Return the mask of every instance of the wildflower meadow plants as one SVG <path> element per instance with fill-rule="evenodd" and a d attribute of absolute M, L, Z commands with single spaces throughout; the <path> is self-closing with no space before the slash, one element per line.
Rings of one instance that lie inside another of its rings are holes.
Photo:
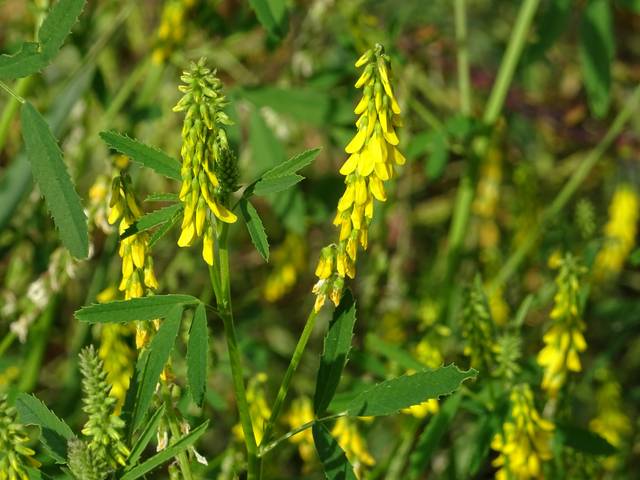
<path fill-rule="evenodd" d="M 499 480 L 557 478 L 631 479 L 638 466 L 637 386 L 632 379 L 640 363 L 637 230 L 640 80 L 629 59 L 637 54 L 640 7 L 632 1 L 525 0 L 497 8 L 497 2 L 330 2 L 165 0 L 156 2 L 63 0 L 23 2 L 0 3 L 0 226 L 0 480 L 51 478 L 95 479 L 304 478 L 350 479 L 495 478 Z"/>

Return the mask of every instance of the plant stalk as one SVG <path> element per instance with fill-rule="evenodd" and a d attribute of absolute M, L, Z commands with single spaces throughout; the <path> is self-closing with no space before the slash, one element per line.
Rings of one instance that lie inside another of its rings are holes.
<path fill-rule="evenodd" d="M 469 61 L 468 50 L 466 12 L 466 0 L 455 0 L 454 6 L 455 24 L 455 30 L 457 49 L 457 60 L 458 86 L 460 98 L 460 109 L 462 114 L 466 116 L 470 115 L 472 110 Z"/>
<path fill-rule="evenodd" d="M 248 457 L 248 480 L 259 480 L 261 476 L 261 465 L 257 455 L 258 450 L 251 418 L 244 381 L 244 377 L 240 353 L 238 345 L 231 304 L 230 291 L 230 281 L 228 239 L 228 224 L 222 224 L 218 237 L 217 264 L 219 268 L 219 277 L 214 268 L 210 268 L 210 277 L 218 305 L 219 315 L 222 318 L 229 356 L 233 385 L 237 403 L 238 411 Z"/>
<path fill-rule="evenodd" d="M 482 120 L 486 125 L 491 126 L 496 122 L 501 112 L 519 60 L 521 56 L 534 17 L 541 0 L 524 0 L 521 6 L 505 53 L 483 114 Z M 449 284 L 457 267 L 463 242 L 466 235 L 474 193 L 478 160 L 485 157 L 489 144 L 488 137 L 481 137 L 477 142 L 471 156 L 468 157 L 468 165 L 458 187 L 449 234 L 447 271 L 446 278 Z M 457 5 L 464 0 L 456 0 L 456 17 L 462 16 L 460 20 L 456 18 L 457 38 L 466 38 L 466 31 L 464 17 L 464 5 Z M 462 61 L 458 56 L 458 66 L 464 68 L 467 61 L 466 56 L 466 44 L 463 44 Z M 466 92 L 461 89 L 461 96 L 470 95 L 470 90 Z M 462 79 L 468 74 L 463 71 L 458 75 Z M 466 84 L 461 84 L 461 88 L 467 88 Z M 468 101 L 468 99 L 461 101 L 461 105 Z M 458 80 L 465 83 L 467 80 Z"/>
<path fill-rule="evenodd" d="M 513 275 L 536 243 L 547 223 L 559 214 L 595 165 L 602 157 L 620 133 L 625 125 L 640 106 L 640 83 L 634 90 L 630 98 L 625 102 L 623 107 L 614 120 L 605 135 L 597 145 L 593 148 L 579 165 L 567 182 L 548 207 L 544 210 L 538 223 L 530 230 L 528 235 L 518 248 L 512 253 L 491 283 L 488 290 L 491 292 L 500 287 Z"/>
<path fill-rule="evenodd" d="M 172 437 L 176 439 L 180 438 L 181 434 L 179 420 L 176 414 L 168 387 L 166 383 L 162 381 L 162 387 L 163 399 L 165 406 L 165 416 L 168 422 Z M 178 464 L 183 478 L 186 480 L 193 480 L 193 476 L 188 457 L 185 450 L 177 455 Z"/>
<path fill-rule="evenodd" d="M 300 362 L 305 349 L 314 327 L 317 314 L 313 308 L 307 319 L 302 333 L 295 348 L 291 359 L 280 386 L 274 403 L 272 408 L 272 412 L 265 428 L 264 434 L 260 446 L 262 447 L 268 444 L 274 427 L 282 411 L 283 405 L 289 390 L 292 378 Z"/>

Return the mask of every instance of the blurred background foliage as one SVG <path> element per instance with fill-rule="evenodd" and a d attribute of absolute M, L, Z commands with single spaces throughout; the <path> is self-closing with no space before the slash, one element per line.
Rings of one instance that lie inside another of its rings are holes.
<path fill-rule="evenodd" d="M 550 478 L 633 478 L 639 468 L 640 344 L 640 250 L 635 250 L 639 186 L 640 120 L 638 110 L 566 204 L 553 218 L 545 218 L 541 235 L 531 238 L 547 206 L 602 138 L 640 80 L 640 3 L 636 0 L 542 0 L 499 120 L 490 133 L 480 120 L 521 2 L 469 0 L 466 9 L 472 102 L 469 115 L 461 110 L 456 59 L 458 50 L 452 1 L 276 0 L 249 2 L 236 0 L 90 1 L 58 58 L 40 74 L 15 81 L 13 89 L 43 111 L 58 138 L 90 219 L 91 260 L 77 263 L 64 251 L 38 192 L 23 153 L 15 99 L 0 96 L 0 390 L 34 392 L 73 426 L 82 423 L 76 355 L 86 343 L 102 344 L 112 384 L 125 379 L 134 349 L 131 331 L 107 332 L 78 323 L 71 315 L 80 305 L 116 297 L 120 268 L 115 230 L 106 221 L 111 178 L 128 161 L 105 148 L 97 133 L 107 129 L 119 130 L 178 157 L 182 116 L 173 112 L 181 71 L 203 55 L 217 69 L 230 102 L 230 140 L 239 155 L 243 183 L 305 148 L 323 147 L 320 155 L 297 187 L 262 199 L 256 204 L 268 234 L 272 257 L 265 264 L 241 225 L 232 227 L 232 289 L 243 352 L 254 375 L 249 388 L 259 418 L 266 417 L 260 396 L 272 399 L 313 299 L 310 293 L 317 254 L 334 234 L 331 219 L 343 185 L 337 170 L 346 158 L 343 148 L 354 133 L 355 59 L 375 42 L 383 43 L 390 55 L 405 126 L 399 136 L 407 161 L 372 225 L 367 255 L 360 262 L 358 279 L 352 286 L 359 303 L 355 345 L 342 398 L 385 376 L 453 362 L 480 370 L 480 379 L 446 402 L 393 418 L 335 426 L 334 434 L 350 438 L 344 447 L 368 478 L 454 478 L 489 478 L 494 472 L 489 442 L 503 423 L 511 389 L 517 383 L 530 383 L 537 401 L 558 421 L 552 460 L 545 468 Z M 557 257 L 568 251 L 588 269 L 578 280 L 587 349 L 580 353 L 581 373 L 570 373 L 561 395 L 551 402 L 540 388 L 542 370 L 536 361 L 554 302 Z M 229 478 L 242 448 L 232 433 L 236 420 L 222 326 L 212 321 L 211 377 L 204 410 L 180 403 L 188 418 L 209 417 L 214 419 L 198 450 L 209 460 L 205 477 Z M 152 248 L 161 293 L 191 293 L 207 301 L 213 297 L 198 249 L 177 249 L 175 230 Z M 46 0 L 1 0 L 0 5 L 0 52 L 11 53 L 32 36 L 49 4 Z M 477 166 L 469 224 L 453 265 L 446 245 L 457 189 L 477 139 L 484 135 L 491 145 Z M 272 454 L 267 478 L 321 478 L 303 435 Z M 306 399 L 312 392 L 327 317 L 325 313 L 301 365 L 287 421 L 293 426 L 304 422 Z M 128 166 L 140 201 L 152 192 L 175 192 L 176 186 L 134 164 Z M 515 250 L 527 242 L 535 243 L 504 282 L 493 282 Z M 589 437 L 589 428 L 618 449 L 616 455 Z M 184 364 L 175 361 L 176 378 L 184 378 Z M 163 204 L 147 201 L 142 206 L 147 212 Z"/>

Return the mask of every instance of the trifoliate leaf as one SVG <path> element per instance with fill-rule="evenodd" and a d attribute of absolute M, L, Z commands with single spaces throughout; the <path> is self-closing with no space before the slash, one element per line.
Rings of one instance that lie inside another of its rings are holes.
<path fill-rule="evenodd" d="M 171 220 L 183 207 L 181 203 L 178 203 L 162 208 L 146 214 L 140 218 L 126 229 L 120 237 L 121 240 L 138 233 L 148 230 Z"/>
<path fill-rule="evenodd" d="M 253 188 L 253 193 L 260 196 L 280 192 L 288 189 L 303 180 L 303 176 L 296 174 L 288 174 L 290 175 L 275 177 L 263 178 L 257 182 Z"/>
<path fill-rule="evenodd" d="M 315 423 L 312 428 L 312 432 L 317 453 L 322 463 L 326 479 L 329 480 L 356 480 L 357 478 L 343 450 L 325 426 L 321 423 Z"/>
<path fill-rule="evenodd" d="M 292 174 L 294 174 L 303 168 L 312 163 L 319 153 L 320 152 L 320 148 L 307 150 L 287 160 L 265 172 L 262 177 L 263 179 L 286 176 Z"/>

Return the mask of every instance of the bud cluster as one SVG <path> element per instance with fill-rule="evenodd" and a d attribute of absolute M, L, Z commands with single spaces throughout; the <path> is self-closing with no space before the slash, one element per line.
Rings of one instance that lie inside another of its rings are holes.
<path fill-rule="evenodd" d="M 211 266 L 214 262 L 215 227 L 217 220 L 227 223 L 234 223 L 238 218 L 223 204 L 228 194 L 236 189 L 237 171 L 235 156 L 230 151 L 225 130 L 220 126 L 233 124 L 223 109 L 227 103 L 222 91 L 222 84 L 212 71 L 205 66 L 205 59 L 200 59 L 197 64 L 193 63 L 181 78 L 184 84 L 178 88 L 184 95 L 175 107 L 174 111 L 186 111 L 182 132 L 182 186 L 179 197 L 185 207 L 178 246 L 183 247 L 191 246 L 196 238 L 203 236 L 203 258 Z"/>

